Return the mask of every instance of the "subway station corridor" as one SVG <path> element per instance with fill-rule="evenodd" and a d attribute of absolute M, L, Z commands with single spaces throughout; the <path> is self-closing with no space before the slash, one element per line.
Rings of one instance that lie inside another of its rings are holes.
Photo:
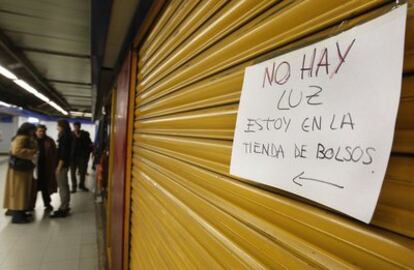
<path fill-rule="evenodd" d="M 72 213 L 69 217 L 61 219 L 50 219 L 44 211 L 42 199 L 39 192 L 35 210 L 33 214 L 34 218 L 34 222 L 27 224 L 11 224 L 11 218 L 4 215 L 3 209 L 0 216 L 0 270 L 75 270 L 79 269 L 86 270 L 93 270 L 98 269 L 96 230 L 95 207 L 94 197 L 93 193 L 78 192 L 72 195 L 71 202 Z M 3 203 L 3 195 L 5 176 L 7 169 L 7 156 L 0 156 L 0 202 Z M 59 204 L 59 195 L 56 193 L 52 195 L 52 205 L 56 210 Z M 87 187 L 92 188 L 93 178 L 91 174 L 87 180 Z"/>

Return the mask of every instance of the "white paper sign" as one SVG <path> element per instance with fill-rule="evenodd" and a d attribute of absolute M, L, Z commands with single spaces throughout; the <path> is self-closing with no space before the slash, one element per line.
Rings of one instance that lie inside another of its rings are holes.
<path fill-rule="evenodd" d="M 231 160 L 231 174 L 282 189 L 315 201 L 368 223 L 372 218 L 384 177 L 391 149 L 400 95 L 402 75 L 404 40 L 407 6 L 403 5 L 381 16 L 328 39 L 247 68 L 245 74 L 238 115 Z"/>

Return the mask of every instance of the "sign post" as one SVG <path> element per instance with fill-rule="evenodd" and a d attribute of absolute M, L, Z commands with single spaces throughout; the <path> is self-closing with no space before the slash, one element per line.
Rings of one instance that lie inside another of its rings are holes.
<path fill-rule="evenodd" d="M 405 26 L 407 6 L 403 5 L 377 18 L 322 41 L 250 67 L 246 69 L 238 114 L 231 161 L 231 174 L 285 190 L 312 200 L 337 210 L 369 224 L 374 212 L 390 155 L 401 89 Z"/>

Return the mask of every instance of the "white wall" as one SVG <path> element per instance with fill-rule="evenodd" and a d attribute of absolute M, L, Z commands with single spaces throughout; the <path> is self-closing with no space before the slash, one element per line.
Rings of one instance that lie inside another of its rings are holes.
<path fill-rule="evenodd" d="M 10 149 L 10 145 L 12 137 L 16 134 L 18 126 L 18 119 L 17 117 L 13 117 L 13 122 L 11 123 L 0 122 L 0 152 L 1 154 L 6 153 L 8 153 Z"/>

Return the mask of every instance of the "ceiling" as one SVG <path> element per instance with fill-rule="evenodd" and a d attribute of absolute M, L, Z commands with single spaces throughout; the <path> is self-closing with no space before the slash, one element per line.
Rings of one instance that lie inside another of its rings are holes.
<path fill-rule="evenodd" d="M 135 13 L 138 7 L 139 0 L 119 0 L 117 1 L 113 1 L 111 12 L 110 22 L 108 28 L 107 38 L 104 57 L 103 62 L 103 67 L 113 69 L 118 59 L 118 55 L 128 31 L 132 20 Z"/>
<path fill-rule="evenodd" d="M 160 0 L 92 0 L 92 75 L 92 85 L 95 90 L 93 93 L 93 112 L 96 118 L 99 116 L 105 103 L 110 101 L 110 94 L 116 81 L 116 77 L 124 61 L 132 47 L 134 38 L 137 34 L 147 15 L 152 6 L 159 2 L 165 2 Z M 104 42 L 99 41 L 104 40 Z"/>
<path fill-rule="evenodd" d="M 103 101 L 110 90 L 123 61 L 131 47 L 132 41 L 152 4 L 158 1 L 146 0 L 0 0 L 0 65 L 12 72 L 20 79 L 24 80 L 41 93 L 67 111 L 94 112 L 95 116 L 99 114 Z M 51 115 L 61 114 L 46 102 L 42 101 L 15 84 L 0 74 L 0 100 L 29 110 Z"/>
<path fill-rule="evenodd" d="M 0 64 L 11 71 L 67 110 L 90 112 L 92 107 L 90 44 L 90 0 L 72 0 L 68 1 L 62 0 L 0 0 L 0 31 L 13 49 L 11 53 L 4 50 L 0 50 Z M 4 101 L 38 111 L 54 114 L 58 114 L 58 112 L 45 103 L 20 88 L 0 75 L 0 99 Z"/>

